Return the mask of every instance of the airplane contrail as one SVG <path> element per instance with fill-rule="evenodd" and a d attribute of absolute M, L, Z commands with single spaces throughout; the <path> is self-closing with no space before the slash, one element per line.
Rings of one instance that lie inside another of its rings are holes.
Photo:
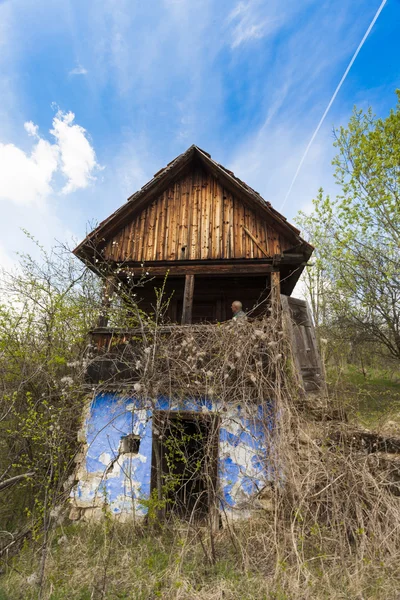
<path fill-rule="evenodd" d="M 351 68 L 377 20 L 387 1 L 388 0 L 383 0 L 376 13 L 361 41 L 351 59 L 338 85 L 335 90 L 333 95 L 328 104 L 303 154 L 284 200 L 280 208 L 281 211 L 290 195 L 305 159 L 313 142 L 319 131 L 333 103 L 345 80 Z"/>

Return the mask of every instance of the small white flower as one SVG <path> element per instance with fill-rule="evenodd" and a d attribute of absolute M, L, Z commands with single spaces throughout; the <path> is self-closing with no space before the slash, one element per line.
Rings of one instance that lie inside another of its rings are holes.
<path fill-rule="evenodd" d="M 151 350 L 151 348 L 149 347 L 147 347 L 144 349 L 144 353 L 148 355 L 150 354 Z"/>
<path fill-rule="evenodd" d="M 227 378 L 228 380 L 229 375 L 226 373 L 224 376 L 225 381 Z"/>
<path fill-rule="evenodd" d="M 139 360 L 137 361 L 136 362 L 135 368 L 137 369 L 140 369 L 141 367 L 141 363 Z"/>
<path fill-rule="evenodd" d="M 273 347 L 277 345 L 279 343 L 275 341 L 271 341 L 266 344 L 270 347 Z"/>
<path fill-rule="evenodd" d="M 320 340 L 321 344 L 325 345 L 328 344 L 328 339 L 324 338 L 320 338 Z"/>
<path fill-rule="evenodd" d="M 241 358 L 242 355 L 241 352 L 237 351 L 236 353 L 235 351 L 235 355 L 237 358 Z"/>
<path fill-rule="evenodd" d="M 206 372 L 206 376 L 208 377 L 212 377 L 213 376 L 213 372 L 209 370 L 209 371 Z"/>
<path fill-rule="evenodd" d="M 135 383 L 133 387 L 135 392 L 140 392 L 142 388 L 142 385 L 139 383 Z"/>
<path fill-rule="evenodd" d="M 257 380 L 254 374 L 251 374 L 250 376 L 250 380 L 255 384 Z"/>

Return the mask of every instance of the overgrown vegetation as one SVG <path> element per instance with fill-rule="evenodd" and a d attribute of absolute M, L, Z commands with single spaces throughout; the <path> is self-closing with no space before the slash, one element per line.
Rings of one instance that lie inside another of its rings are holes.
<path fill-rule="evenodd" d="M 309 215 L 300 213 L 298 222 L 316 248 L 313 260 L 314 266 L 308 273 L 304 280 L 316 322 L 320 328 L 329 328 L 333 336 L 347 339 L 354 346 L 367 345 L 369 352 L 382 353 L 398 362 L 400 358 L 400 246 L 400 138 L 400 90 L 398 104 L 386 119 L 376 118 L 371 109 L 364 111 L 355 109 L 348 125 L 335 131 L 335 145 L 339 152 L 333 163 L 336 167 L 335 177 L 341 192 L 335 199 L 325 197 L 322 189 L 313 203 L 313 212 Z"/>
<path fill-rule="evenodd" d="M 258 496 L 256 515 L 247 523 L 226 523 L 225 529 L 217 530 L 209 523 L 184 523 L 172 518 L 164 525 L 151 519 L 147 526 L 136 521 L 120 523 L 113 518 L 105 503 L 101 523 L 70 525 L 63 518 L 63 510 L 52 513 L 59 526 L 40 531 L 24 545 L 18 557 L 4 560 L 3 594 L 5 598 L 158 598 L 305 598 L 392 598 L 398 583 L 398 569 L 400 513 L 395 470 L 391 464 L 382 467 L 383 457 L 347 445 L 347 424 L 324 419 L 331 415 L 331 408 L 314 399 L 311 407 L 296 391 L 296 381 L 290 365 L 290 352 L 278 313 L 258 322 L 209 328 L 188 327 L 184 332 L 177 330 L 167 339 L 153 325 L 146 324 L 146 337 L 134 346 L 143 354 L 136 356 L 142 376 L 132 384 L 132 393 L 144 399 L 172 387 L 181 399 L 187 394 L 194 395 L 199 388 L 224 399 L 238 393 L 249 406 L 273 394 L 275 410 L 279 415 L 268 460 L 272 473 L 271 484 Z M 132 358 L 128 352 L 125 357 L 129 364 Z"/>
<path fill-rule="evenodd" d="M 378 448 L 364 446 L 357 423 L 395 433 L 400 411 L 398 282 L 400 206 L 398 200 L 400 154 L 398 140 L 400 106 L 385 120 L 376 120 L 371 113 L 355 112 L 348 128 L 337 133 L 337 177 L 344 193 L 335 201 L 318 196 L 314 215 L 300 217 L 316 249 L 315 266 L 307 272 L 306 285 L 316 322 L 331 395 L 329 401 L 317 396 L 306 400 L 300 390 L 279 309 L 275 306 L 258 321 L 176 329 L 164 334 L 163 315 L 168 298 L 157 292 L 153 316 L 144 315 L 133 299 L 134 279 L 118 286 L 119 300 L 108 291 L 108 316 L 112 324 L 136 329 L 132 341 L 116 336 L 111 346 L 132 378 L 125 378 L 124 393 L 150 406 L 156 396 L 165 394 L 179 402 L 187 398 L 217 398 L 222 411 L 233 398 L 250 411 L 254 405 L 266 406 L 264 426 L 269 445 L 269 482 L 253 501 L 254 516 L 243 524 L 227 520 L 222 530 L 212 522 L 157 521 L 161 497 L 146 499 L 150 514 L 149 523 L 114 520 L 105 501 L 101 522 L 72 525 L 66 517 L 65 502 L 71 487 L 83 393 L 89 392 L 82 375 L 99 357 L 87 355 L 87 333 L 101 314 L 99 285 L 90 273 L 80 269 L 67 253 L 43 254 L 40 263 L 23 256 L 20 271 L 4 279 L 0 327 L 0 365 L 2 384 L 0 407 L 0 513 L 2 522 L 0 598 L 10 600 L 26 598 L 66 599 L 163 598 L 167 600 L 261 598 L 266 600 L 357 599 L 393 600 L 398 592 L 400 577 L 400 465 L 396 457 Z M 274 431 L 271 437 L 271 399 L 274 407 Z M 106 379 L 93 392 L 108 389 Z M 174 445 L 170 453 L 181 455 Z"/>

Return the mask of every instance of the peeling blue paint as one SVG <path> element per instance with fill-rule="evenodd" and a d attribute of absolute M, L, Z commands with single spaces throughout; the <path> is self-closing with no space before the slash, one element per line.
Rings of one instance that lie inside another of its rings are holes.
<path fill-rule="evenodd" d="M 126 398 L 116 393 L 99 394 L 93 400 L 85 426 L 87 449 L 84 463 L 78 473 L 79 482 L 73 494 L 75 505 L 83 507 L 99 506 L 106 499 L 114 514 L 127 513 L 145 514 L 146 510 L 139 500 L 149 498 L 151 481 L 152 437 L 152 419 L 153 409 L 149 403 L 145 404 L 137 398 Z M 249 408 L 236 404 L 223 408 L 209 399 L 196 400 L 188 399 L 178 404 L 165 397 L 159 397 L 154 404 L 154 410 L 209 412 L 219 413 L 220 427 L 218 469 L 219 487 L 221 494 L 221 507 L 225 510 L 239 508 L 263 487 L 272 473 L 267 460 L 268 438 L 273 429 L 273 414 L 271 405 L 254 407 L 249 415 Z M 121 438 L 133 432 L 140 437 L 139 454 L 119 454 Z"/>

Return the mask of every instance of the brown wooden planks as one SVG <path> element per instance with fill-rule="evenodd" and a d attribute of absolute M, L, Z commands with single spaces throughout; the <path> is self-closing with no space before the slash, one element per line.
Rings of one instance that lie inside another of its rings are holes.
<path fill-rule="evenodd" d="M 169 260 L 176 260 L 177 235 L 178 229 L 178 213 L 179 207 L 177 195 L 178 191 L 177 183 L 176 182 L 172 188 L 171 186 L 169 201 L 171 209 L 169 213 L 169 226 L 170 234 L 169 239 L 168 250 Z"/>
<path fill-rule="evenodd" d="M 222 258 L 229 258 L 229 199 L 227 193 L 223 187 L 219 184 L 217 184 L 223 199 L 223 220 L 222 253 Z"/>
<path fill-rule="evenodd" d="M 192 320 L 192 314 L 193 300 L 195 277 L 193 274 L 187 274 L 185 277 L 185 284 L 183 301 L 182 320 L 181 319 L 182 324 L 190 324 Z"/>
<path fill-rule="evenodd" d="M 198 221 L 199 217 L 198 200 L 198 195 L 197 174 L 194 172 L 191 178 L 191 191 L 190 202 L 191 224 L 188 237 L 188 243 L 190 247 L 189 258 L 192 259 L 197 259 L 198 241 Z"/>
<path fill-rule="evenodd" d="M 216 177 L 198 166 L 185 176 L 175 181 L 150 204 L 133 215 L 131 222 L 127 224 L 106 243 L 104 251 L 104 258 L 118 262 L 127 261 L 181 260 L 239 259 L 245 258 L 249 260 L 265 258 L 265 251 L 269 257 L 291 248 L 291 242 L 275 229 L 273 222 L 267 220 L 262 213 L 248 204 L 245 200 L 223 187 Z M 245 234 L 245 227 L 251 232 L 253 238 Z"/>

